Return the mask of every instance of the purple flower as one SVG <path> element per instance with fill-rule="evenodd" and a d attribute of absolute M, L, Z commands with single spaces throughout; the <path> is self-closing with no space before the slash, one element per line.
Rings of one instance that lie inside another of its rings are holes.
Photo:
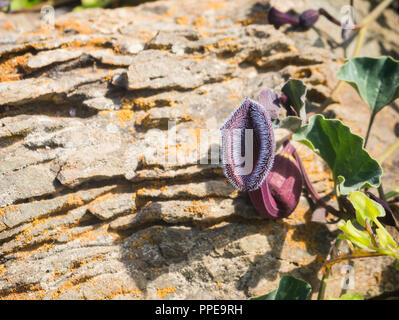
<path fill-rule="evenodd" d="M 246 98 L 243 102 L 233 113 L 222 127 L 222 156 L 224 172 L 230 183 L 238 189 L 244 191 L 257 189 L 265 179 L 273 164 L 275 149 L 274 133 L 269 113 L 264 106 L 250 99 Z"/>
<path fill-rule="evenodd" d="M 319 12 L 315 10 L 309 9 L 310 10 L 305 10 L 299 17 L 299 21 L 301 26 L 306 29 L 307 29 L 313 26 L 317 21 L 319 17 Z"/>
<path fill-rule="evenodd" d="M 284 13 L 278 10 L 273 7 L 272 6 L 268 13 L 268 21 L 271 25 L 272 23 L 276 29 L 279 29 L 282 25 L 286 24 L 290 24 L 296 26 L 298 26 L 300 22 L 298 18 L 292 16 L 286 13 Z"/>
<path fill-rule="evenodd" d="M 302 190 L 303 182 L 300 170 L 296 163 L 289 159 L 289 156 L 293 153 L 295 149 L 291 144 L 287 143 L 282 152 L 275 157 L 274 165 L 271 171 L 259 189 L 248 192 L 251 200 L 258 212 L 262 215 L 268 218 L 274 219 L 287 217 L 294 211 L 298 204 Z"/>
<path fill-rule="evenodd" d="M 222 157 L 224 173 L 231 184 L 241 191 L 248 191 L 252 202 L 259 213 L 265 217 L 274 219 L 286 217 L 292 213 L 298 205 L 303 184 L 305 184 L 316 203 L 336 215 L 336 210 L 324 202 L 314 189 L 307 175 L 300 158 L 293 145 L 286 141 L 281 154 L 275 155 L 275 139 L 271 120 L 277 117 L 280 106 L 280 100 L 275 92 L 269 89 L 261 92 L 259 99 L 260 103 L 247 98 L 242 103 L 232 114 L 222 127 Z"/>

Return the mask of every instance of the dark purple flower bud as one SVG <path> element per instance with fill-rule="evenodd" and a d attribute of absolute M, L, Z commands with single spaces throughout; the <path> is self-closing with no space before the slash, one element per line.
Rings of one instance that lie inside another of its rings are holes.
<path fill-rule="evenodd" d="M 273 7 L 272 6 L 268 13 L 268 21 L 271 25 L 272 23 L 276 29 L 279 29 L 282 25 L 286 24 L 290 24 L 296 26 L 300 25 L 299 24 L 299 19 L 288 14 L 282 12 L 278 10 Z"/>
<path fill-rule="evenodd" d="M 268 108 L 250 99 L 246 98 L 243 102 L 233 113 L 222 127 L 222 157 L 224 173 L 232 185 L 242 191 L 254 190 L 259 188 L 272 168 L 275 154 L 275 142 L 273 129 L 270 117 L 267 110 Z"/>
<path fill-rule="evenodd" d="M 294 211 L 298 204 L 300 197 L 303 183 L 301 173 L 296 163 L 290 160 L 289 157 L 295 149 L 292 145 L 288 143 L 280 154 L 275 157 L 273 168 L 259 189 L 248 192 L 251 200 L 258 212 L 262 215 L 268 218 L 275 219 L 287 217 Z"/>
<path fill-rule="evenodd" d="M 396 225 L 392 210 L 391 209 L 387 203 L 381 199 L 370 192 L 366 191 L 366 193 L 370 199 L 374 200 L 375 201 L 380 204 L 384 208 L 385 212 L 385 216 L 383 217 L 378 217 L 377 219 L 382 223 L 386 225 L 392 226 L 396 226 Z"/>
<path fill-rule="evenodd" d="M 300 24 L 303 28 L 307 29 L 313 26 L 317 21 L 319 17 L 319 12 L 315 10 L 309 9 L 310 10 L 305 10 L 299 17 Z"/>
<path fill-rule="evenodd" d="M 287 112 L 287 116 L 297 116 L 298 118 L 298 114 L 296 111 L 290 104 L 288 97 L 283 93 L 281 93 L 279 99 L 279 100 L 282 105 L 286 110 Z"/>

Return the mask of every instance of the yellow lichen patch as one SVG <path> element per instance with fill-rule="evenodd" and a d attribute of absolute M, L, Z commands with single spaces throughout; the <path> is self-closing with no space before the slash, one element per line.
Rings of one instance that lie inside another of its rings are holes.
<path fill-rule="evenodd" d="M 6 270 L 5 266 L 4 265 L 0 265 L 0 276 L 3 276 L 5 274 Z"/>
<path fill-rule="evenodd" d="M 61 295 L 67 291 L 76 290 L 78 290 L 81 284 L 82 283 L 87 282 L 88 278 L 83 276 L 78 276 L 80 277 L 73 278 L 67 281 L 60 287 L 55 290 L 52 294 L 52 299 L 58 299 L 60 296 Z"/>
<path fill-rule="evenodd" d="M 130 289 L 123 287 L 122 288 L 107 295 L 105 299 L 112 299 L 117 296 L 122 295 L 128 295 L 128 294 L 138 297 L 142 295 L 142 291 L 138 289 Z"/>
<path fill-rule="evenodd" d="M 9 59 L 4 61 L 5 62 L 0 63 L 0 82 L 13 81 L 21 80 L 23 75 L 23 74 L 19 72 L 22 71 L 26 70 L 26 65 L 28 60 L 31 55 L 30 53 L 26 53 L 26 54 Z"/>
<path fill-rule="evenodd" d="M 180 16 L 176 18 L 176 23 L 180 25 L 187 25 L 189 24 L 188 20 L 186 16 Z"/>
<path fill-rule="evenodd" d="M 157 289 L 157 295 L 162 299 L 164 299 L 165 298 L 167 294 L 173 293 L 177 290 L 176 289 L 175 287 L 169 287 L 165 288 Z"/>
<path fill-rule="evenodd" d="M 161 106 L 165 106 L 174 107 L 176 106 L 173 100 L 169 98 L 163 99 L 157 99 L 153 100 L 153 99 L 139 97 L 131 101 L 131 105 L 132 105 L 137 108 L 137 109 L 146 111 L 154 107 Z"/>
<path fill-rule="evenodd" d="M 133 120 L 134 114 L 134 113 L 132 110 L 128 109 L 123 109 L 119 111 L 116 114 L 120 122 L 120 123 L 121 126 L 125 126 L 126 122 L 129 121 Z"/>
<path fill-rule="evenodd" d="M 186 207 L 184 210 L 186 212 L 190 214 L 191 215 L 197 215 L 202 216 L 209 215 L 211 208 L 206 204 L 202 204 L 200 199 L 195 201 L 193 201 L 193 206 Z"/>
<path fill-rule="evenodd" d="M 17 205 L 12 205 L 8 206 L 5 207 L 1 208 L 0 209 L 0 217 L 4 217 L 7 213 L 14 213 L 18 212 L 19 208 L 19 206 Z"/>
<path fill-rule="evenodd" d="M 198 28 L 202 26 L 206 25 L 206 21 L 204 17 L 202 16 L 200 17 L 195 19 L 193 23 L 196 28 Z"/>
<path fill-rule="evenodd" d="M 218 281 L 216 285 L 216 289 L 219 289 L 223 284 L 223 282 L 219 281 Z"/>
<path fill-rule="evenodd" d="M 0 300 L 36 300 L 43 299 L 45 295 L 46 291 L 43 289 L 38 285 L 25 285 L 27 286 L 20 287 L 16 287 L 4 293 L 0 293 Z"/>
<path fill-rule="evenodd" d="M 71 195 L 71 193 L 68 197 L 66 204 L 69 206 L 80 206 L 84 205 L 84 202 L 79 196 L 75 195 Z"/>
<path fill-rule="evenodd" d="M 172 17 L 178 10 L 178 8 L 176 7 L 172 7 L 165 13 L 165 17 Z"/>
<path fill-rule="evenodd" d="M 87 22 L 71 21 L 66 21 L 64 22 L 59 22 L 55 24 L 55 28 L 61 32 L 64 32 L 65 29 L 72 29 L 76 31 L 81 34 L 89 34 L 93 33 L 93 29 L 91 28 L 91 24 Z"/>
<path fill-rule="evenodd" d="M 16 29 L 14 25 L 13 25 L 9 22 L 8 22 L 3 25 L 3 29 L 7 31 L 12 31 Z"/>
<path fill-rule="evenodd" d="M 226 9 L 226 3 L 225 3 L 221 1 L 209 1 L 211 2 L 207 2 L 204 6 L 204 9 L 207 10 L 221 10 Z"/>

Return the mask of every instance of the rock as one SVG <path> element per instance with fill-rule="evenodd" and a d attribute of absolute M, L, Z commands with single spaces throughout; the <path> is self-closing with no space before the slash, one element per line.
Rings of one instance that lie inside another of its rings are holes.
<path fill-rule="evenodd" d="M 219 82 L 231 75 L 233 68 L 227 64 L 211 58 L 204 58 L 203 60 L 197 61 L 190 58 L 184 58 L 179 55 L 157 50 L 147 50 L 141 52 L 134 57 L 128 71 L 128 89 L 134 90 L 143 89 L 193 89 L 210 82 Z"/>
<path fill-rule="evenodd" d="M 31 69 L 39 69 L 50 65 L 54 63 L 59 63 L 75 59 L 82 55 L 82 51 L 78 50 L 55 49 L 49 52 L 44 51 L 39 53 L 28 60 L 27 67 Z"/>
<path fill-rule="evenodd" d="M 312 222 L 312 210 L 306 197 L 301 196 L 299 206 L 290 217 L 279 221 L 265 220 L 257 214 L 247 195 L 236 190 L 227 183 L 220 166 L 220 126 L 245 97 L 256 98 L 265 87 L 279 90 L 288 78 L 301 78 L 308 87 L 309 108 L 316 110 L 337 84 L 336 73 L 343 60 L 342 51 L 333 47 L 340 34 L 326 21 L 316 24 L 320 31 L 331 29 L 331 42 L 315 31 L 277 30 L 266 24 L 266 10 L 271 3 L 242 0 L 215 3 L 204 0 L 147 2 L 137 7 L 106 10 L 97 9 L 69 13 L 56 18 L 55 31 L 40 31 L 25 23 L 25 15 L 0 16 L 0 299 L 243 299 L 273 291 L 282 275 L 290 273 L 312 284 L 314 299 L 322 276 L 321 268 L 327 256 L 330 244 L 337 234 L 336 225 Z M 370 297 L 398 289 L 398 276 L 389 257 L 355 261 L 355 291 Z M 296 145 L 317 191 L 325 196 L 333 191 L 331 174 L 325 164 L 304 146 Z M 386 107 L 375 120 L 381 121 L 370 143 L 371 150 L 376 153 L 395 139 L 392 129 L 397 113 Z M 348 87 L 342 94 L 350 97 L 350 103 L 331 106 L 340 119 L 351 124 L 356 132 L 364 133 L 365 115 L 353 120 L 353 111 L 366 106 L 353 98 L 354 91 Z M 327 288 L 327 296 L 337 297 L 341 294 L 342 268 L 345 264 L 335 266 Z M 398 181 L 398 163 L 392 160 L 389 169 L 383 185 L 392 186 Z M 389 27 L 389 49 L 397 50 L 392 28 L 395 24 L 378 25 L 377 34 Z M 278 149 L 290 133 L 283 130 L 275 130 Z M 302 10 L 303 2 L 293 3 L 289 9 Z M 14 30 L 1 29 L 9 21 Z M 366 2 L 359 0 L 362 13 Z M 339 6 L 331 1 L 331 10 Z"/>
<path fill-rule="evenodd" d="M 133 199 L 133 195 L 129 193 L 124 194 L 120 194 L 114 195 L 116 196 L 111 195 L 105 199 L 98 198 L 96 202 L 92 204 L 88 207 L 88 211 L 99 218 L 105 220 L 116 217 L 118 215 L 129 213 L 135 209 L 135 203 Z"/>

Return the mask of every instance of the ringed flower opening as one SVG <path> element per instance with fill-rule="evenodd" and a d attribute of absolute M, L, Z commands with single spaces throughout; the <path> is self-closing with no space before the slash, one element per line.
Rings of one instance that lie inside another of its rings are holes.
<path fill-rule="evenodd" d="M 222 127 L 222 157 L 224 172 L 231 184 L 241 191 L 246 191 L 258 189 L 270 171 L 273 165 L 275 150 L 275 141 L 271 118 L 266 108 L 259 103 L 248 98 L 245 98 L 241 105 L 237 108 Z"/>

